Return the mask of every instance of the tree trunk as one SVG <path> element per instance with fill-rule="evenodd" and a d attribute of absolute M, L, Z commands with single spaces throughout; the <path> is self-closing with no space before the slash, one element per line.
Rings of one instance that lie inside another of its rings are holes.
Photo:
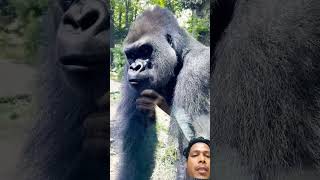
<path fill-rule="evenodd" d="M 119 14 L 119 24 L 118 29 L 120 30 L 121 29 L 122 17 L 122 11 L 120 9 Z"/>
<path fill-rule="evenodd" d="M 129 17 L 130 5 L 130 0 L 126 0 L 125 3 L 125 29 L 128 29 L 129 27 L 129 18 L 128 15 Z"/>

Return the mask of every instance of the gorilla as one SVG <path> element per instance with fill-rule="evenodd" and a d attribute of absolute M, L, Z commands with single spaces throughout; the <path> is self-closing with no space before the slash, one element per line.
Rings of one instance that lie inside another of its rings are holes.
<path fill-rule="evenodd" d="M 151 178 L 154 166 L 154 153 L 157 140 L 157 136 L 155 128 L 155 104 L 176 119 L 183 131 L 179 133 L 180 144 L 186 139 L 188 139 L 198 134 L 193 128 L 193 122 L 197 120 L 200 116 L 206 116 L 204 126 L 209 127 L 209 103 L 210 49 L 194 39 L 183 29 L 179 26 L 177 20 L 169 10 L 155 7 L 143 12 L 134 22 L 131 26 L 124 42 L 124 51 L 127 61 L 125 67 L 125 72 L 122 91 L 123 97 L 120 103 L 118 110 L 121 127 L 122 151 L 122 155 L 120 171 L 118 179 L 146 180 Z"/>
<path fill-rule="evenodd" d="M 288 1 L 280 0 L 212 0 L 212 40 L 211 89 L 211 124 L 212 161 L 214 179 L 243 180 L 269 180 L 282 179 L 298 180 L 305 179 L 312 180 L 320 178 L 320 121 L 319 117 L 320 59 L 320 0 L 292 0 Z"/>
<path fill-rule="evenodd" d="M 21 179 L 32 180 L 54 179 L 65 180 L 92 180 L 107 179 L 109 151 L 106 146 L 109 138 L 107 105 L 108 79 L 109 36 L 109 15 L 107 2 L 100 0 L 50 0 L 48 12 L 43 20 L 45 24 L 42 36 L 41 58 L 42 62 L 39 70 L 38 91 L 36 121 L 26 144 L 21 164 Z"/>

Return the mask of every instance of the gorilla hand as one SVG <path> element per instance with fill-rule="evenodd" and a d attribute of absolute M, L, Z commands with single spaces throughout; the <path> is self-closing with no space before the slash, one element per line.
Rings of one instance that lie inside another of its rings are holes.
<path fill-rule="evenodd" d="M 106 154 L 107 149 L 106 144 L 106 139 L 108 136 L 108 125 L 106 121 L 107 114 L 103 113 L 94 113 L 87 117 L 85 121 L 84 122 L 84 127 L 85 137 L 83 143 L 83 149 L 88 156 L 94 158 L 104 158 Z"/>
<path fill-rule="evenodd" d="M 165 99 L 165 98 L 155 91 L 151 89 L 147 89 L 143 91 L 142 91 L 140 95 L 141 95 L 136 101 L 136 105 L 137 109 L 142 111 L 146 112 L 149 117 L 155 117 L 155 109 L 156 105 L 169 115 L 170 113 L 170 107 L 167 103 Z"/>
<path fill-rule="evenodd" d="M 83 123 L 84 133 L 83 149 L 85 152 L 89 157 L 98 159 L 101 158 L 108 158 L 104 156 L 108 155 L 107 154 L 106 139 L 109 139 L 109 124 L 110 122 L 106 120 L 106 117 L 109 117 L 109 113 L 105 110 L 109 109 L 108 104 L 108 94 L 106 94 L 100 98 L 97 99 L 96 103 L 97 107 L 96 112 L 91 114 L 87 116 Z"/>

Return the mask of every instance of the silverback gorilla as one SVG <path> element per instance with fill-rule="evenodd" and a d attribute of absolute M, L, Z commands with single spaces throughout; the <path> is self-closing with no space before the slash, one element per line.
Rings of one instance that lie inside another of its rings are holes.
<path fill-rule="evenodd" d="M 41 51 L 43 63 L 39 73 L 39 91 L 37 120 L 25 149 L 22 165 L 23 173 L 19 172 L 24 180 L 104 180 L 108 178 L 108 151 L 106 144 L 109 138 L 107 116 L 107 99 L 108 69 L 107 65 L 109 54 L 109 15 L 106 1 L 96 0 L 50 0 L 49 9 L 45 19 L 45 40 Z"/>
<path fill-rule="evenodd" d="M 311 180 L 320 179 L 319 167 L 320 163 L 320 108 L 319 104 L 320 74 L 320 0 L 214 0 L 212 5 L 212 38 L 213 48 L 211 74 L 211 123 L 212 163 L 214 179 L 241 180 L 268 180 L 281 179 L 299 180 L 306 179 Z"/>
<path fill-rule="evenodd" d="M 174 15 L 168 10 L 155 7 L 144 12 L 139 16 L 131 26 L 124 43 L 124 50 L 127 60 L 123 85 L 123 98 L 118 110 L 123 129 L 122 130 L 122 165 L 118 179 L 123 180 L 143 180 L 150 179 L 154 166 L 154 154 L 157 137 L 155 130 L 155 122 L 154 109 L 156 104 L 169 114 L 173 115 L 177 120 L 181 120 L 179 114 L 183 113 L 189 127 L 190 137 L 196 135 L 196 132 L 192 132 L 192 122 L 201 115 L 207 115 L 206 127 L 209 127 L 209 93 L 210 49 L 206 47 L 194 39 L 184 30 L 180 28 Z"/>

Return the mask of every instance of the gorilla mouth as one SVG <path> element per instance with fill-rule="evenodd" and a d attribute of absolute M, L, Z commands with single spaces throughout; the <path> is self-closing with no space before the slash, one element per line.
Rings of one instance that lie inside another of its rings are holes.
<path fill-rule="evenodd" d="M 149 78 L 131 78 L 133 79 L 128 79 L 128 81 L 131 87 L 136 90 L 136 91 L 141 92 L 146 89 L 151 88 L 150 85 L 150 83 Z"/>
<path fill-rule="evenodd" d="M 148 78 L 138 79 L 140 78 L 133 78 L 128 80 L 131 86 L 135 87 L 136 88 L 142 87 L 146 85 L 148 81 Z"/>
<path fill-rule="evenodd" d="M 129 83 L 134 86 L 139 84 L 140 81 L 137 79 L 131 79 L 130 78 Z"/>
<path fill-rule="evenodd" d="M 64 56 L 59 59 L 60 62 L 63 66 L 65 70 L 70 71 L 81 71 L 79 72 L 85 71 L 83 72 L 88 71 L 105 70 L 107 69 L 106 64 L 107 66 L 107 61 L 104 56 L 94 55 L 67 55 L 69 56 Z"/>

